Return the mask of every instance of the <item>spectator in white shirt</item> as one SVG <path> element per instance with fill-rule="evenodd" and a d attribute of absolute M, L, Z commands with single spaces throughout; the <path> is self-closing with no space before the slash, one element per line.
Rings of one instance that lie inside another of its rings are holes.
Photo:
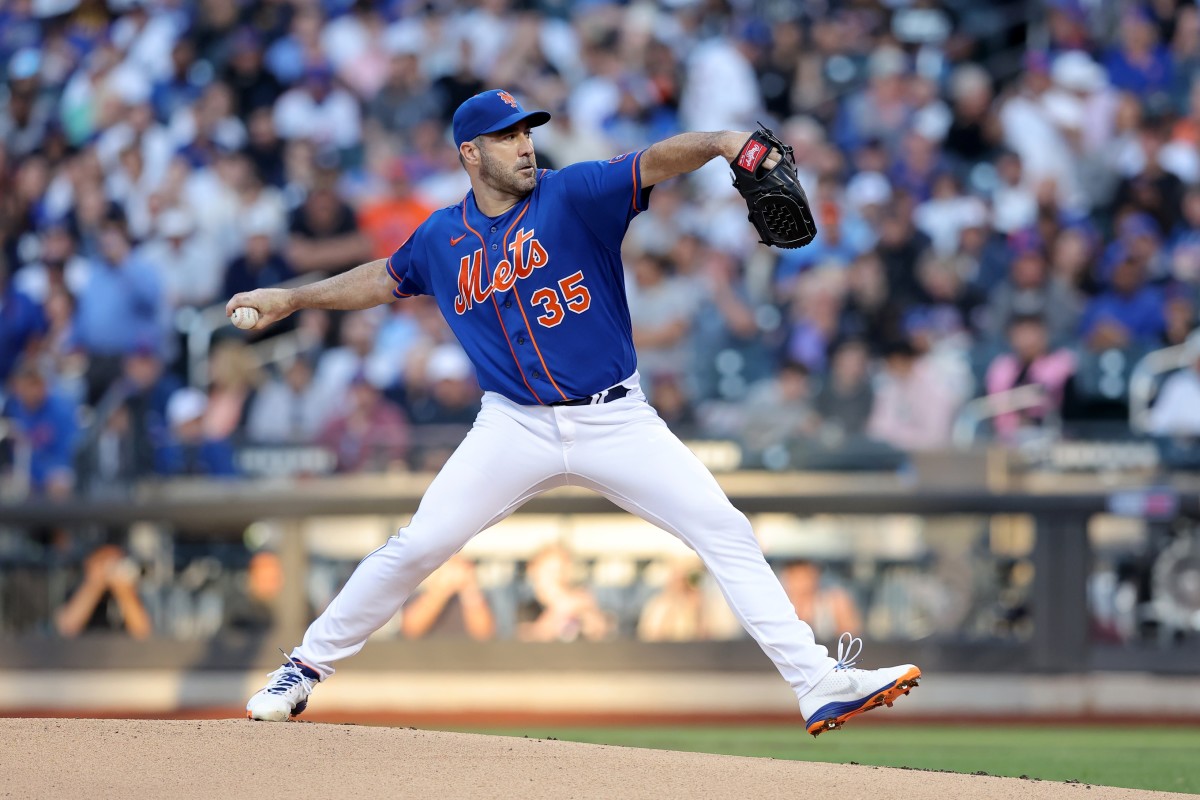
<path fill-rule="evenodd" d="M 75 297 L 84 290 L 92 264 L 90 260 L 77 253 L 75 239 L 65 219 L 48 222 L 42 229 L 39 239 L 39 260 L 25 265 L 13 277 L 13 287 L 39 304 L 45 304 L 55 290 L 65 290 Z"/>
<path fill-rule="evenodd" d="M 174 208 L 163 211 L 155 227 L 155 237 L 142 246 L 139 251 L 140 258 L 158 270 L 164 291 L 164 298 L 172 310 L 184 306 L 203 307 L 215 301 L 223 278 L 225 262 L 213 241 L 202 231 L 198 231 L 190 214 L 182 209 Z"/>
<path fill-rule="evenodd" d="M 893 347 L 886 357 L 885 368 L 875 395 L 875 401 L 867 428 L 868 437 L 905 451 L 934 450 L 948 446 L 954 417 L 958 405 L 954 390 L 939 379 L 926 360 L 917 358 L 911 345 L 903 343 Z"/>
<path fill-rule="evenodd" d="M 158 80 L 168 76 L 171 69 L 171 51 L 181 28 L 179 16 L 164 8 L 165 4 L 156 4 L 152 14 L 145 0 L 134 0 L 126 4 L 126 11 L 112 23 L 109 34 L 114 44 L 125 54 L 126 62 L 151 79 Z"/>
<path fill-rule="evenodd" d="M 1006 146 L 1019 155 L 1025 179 L 1029 186 L 1036 188 L 1049 181 L 1055 185 L 1060 202 L 1067 207 L 1076 208 L 1080 201 L 1076 176 L 1076 160 L 1064 132 L 1070 128 L 1070 123 L 1082 125 L 1084 112 L 1082 106 L 1069 97 L 1049 95 L 1051 84 L 1044 55 L 1029 55 L 1020 92 L 1006 100 L 998 113 Z"/>
<path fill-rule="evenodd" d="M 118 168 L 123 153 L 130 145 L 139 149 L 148 186 L 157 187 L 165 177 L 171 160 L 178 145 L 166 127 L 156 122 L 147 86 L 146 95 L 139 97 L 128 97 L 124 107 L 119 121 L 99 136 L 96 146 L 97 154 L 106 171 L 110 172 Z"/>
<path fill-rule="evenodd" d="M 285 139 L 310 139 L 319 146 L 348 150 L 360 144 L 362 134 L 360 105 L 350 93 L 334 84 L 334 73 L 327 64 L 313 64 L 305 70 L 302 83 L 282 95 L 276 104 L 274 114 L 275 125 L 280 136 Z"/>
<path fill-rule="evenodd" d="M 913 218 L 916 227 L 930 237 L 934 249 L 939 255 L 946 256 L 953 254 L 958 248 L 962 229 L 970 227 L 977 227 L 986 222 L 987 211 L 979 199 L 963 194 L 954 175 L 948 172 L 942 174 L 935 179 L 930 200 L 918 205 L 914 211 Z"/>
<path fill-rule="evenodd" d="M 330 411 L 313 380 L 313 366 L 306 357 L 295 357 L 280 370 L 280 377 L 271 380 L 259 390 L 252 405 L 247 423 L 247 436 L 251 442 L 263 444 L 308 444 L 314 441 Z"/>
<path fill-rule="evenodd" d="M 1035 223 L 1037 215 L 1037 200 L 1030 186 L 1024 181 L 1023 166 L 1019 155 L 1011 151 L 1005 151 L 998 156 L 995 162 L 997 182 L 992 194 L 992 227 L 1005 234 L 1030 227 Z"/>
<path fill-rule="evenodd" d="M 380 317 L 376 310 L 350 312 L 342 318 L 340 330 L 340 346 L 329 349 L 322 353 L 317 362 L 313 383 L 322 407 L 332 415 L 342 411 L 349 400 L 348 389 L 357 374 L 381 390 L 389 388 L 388 381 L 394 379 L 394 371 L 381 369 L 379 364 L 371 359 L 374 342 L 380 323 Z"/>
<path fill-rule="evenodd" d="M 647 254 L 633 260 L 628 290 L 629 303 L 634 339 L 639 351 L 639 367 L 643 374 L 652 376 L 663 372 L 676 372 L 691 365 L 691 353 L 689 341 L 693 318 L 699 299 L 696 290 L 684 279 L 672 274 L 671 264 L 663 258 Z"/>
<path fill-rule="evenodd" d="M 679 113 L 685 130 L 754 130 L 757 126 L 755 120 L 762 116 L 763 103 L 758 80 L 749 56 L 754 52 L 755 45 L 748 40 L 715 37 L 695 47 L 688 57 Z M 710 195 L 720 197 L 733 193 L 726 166 L 715 161 L 696 171 L 692 180 Z M 721 86 L 722 90 L 714 93 L 713 86 Z"/>

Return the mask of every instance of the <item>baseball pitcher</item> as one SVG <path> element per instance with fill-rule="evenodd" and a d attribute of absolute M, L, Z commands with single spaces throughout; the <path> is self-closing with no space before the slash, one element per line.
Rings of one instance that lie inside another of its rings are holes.
<path fill-rule="evenodd" d="M 283 721 L 303 711 L 316 684 L 333 676 L 337 662 L 358 652 L 371 634 L 392 618 L 421 581 L 474 537 L 544 491 L 563 485 L 586 486 L 678 537 L 698 553 L 737 617 L 793 689 L 810 734 L 836 729 L 849 718 L 908 693 L 922 674 L 913 664 L 866 671 L 854 667 L 862 642 L 844 635 L 835 660 L 815 640 L 810 626 L 800 619 L 763 556 L 747 518 L 733 507 L 709 472 L 648 405 L 639 384 L 620 251 L 627 226 L 647 205 L 652 187 L 722 157 L 729 162 L 762 241 L 784 247 L 803 246 L 816 234 L 807 202 L 797 180 L 790 150 L 768 132 L 682 133 L 641 151 L 553 170 L 538 169 L 532 131 L 551 117 L 545 111 L 527 111 L 505 90 L 487 90 L 462 103 L 453 117 L 453 134 L 473 188 L 459 204 L 435 212 L 392 255 L 320 282 L 293 289 L 261 289 L 233 296 L 226 309 L 254 308 L 260 330 L 303 308 L 362 309 L 420 294 L 432 296 L 474 365 L 485 394 L 474 426 L 429 487 L 410 523 L 362 561 L 339 594 L 307 630 L 302 642 L 246 706 L 250 719 Z"/>

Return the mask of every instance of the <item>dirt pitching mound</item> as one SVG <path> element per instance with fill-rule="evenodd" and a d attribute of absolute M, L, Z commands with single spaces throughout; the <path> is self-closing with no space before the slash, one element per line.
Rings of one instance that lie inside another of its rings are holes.
<path fill-rule="evenodd" d="M 246 720 L 171 721 L 66 719 L 0 719 L 0 796 L 33 800 L 44 798 L 219 798 L 368 800 L 372 798 L 519 798 L 560 800 L 566 798 L 749 798 L 844 797 L 876 800 L 1068 798 L 1075 800 L 1107 800 L 1111 798 L 1178 798 L 1171 794 L 1013 779 L 648 750 L 556 741 L 331 724 L 252 723 Z"/>

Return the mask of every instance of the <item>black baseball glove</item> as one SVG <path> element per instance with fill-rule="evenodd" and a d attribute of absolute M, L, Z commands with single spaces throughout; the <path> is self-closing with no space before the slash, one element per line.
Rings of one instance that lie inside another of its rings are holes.
<path fill-rule="evenodd" d="M 747 202 L 749 210 L 748 218 L 757 230 L 763 243 L 783 248 L 799 248 L 811 242 L 817 233 L 812 211 L 805 193 L 798 179 L 792 148 L 781 141 L 767 127 L 761 127 L 748 138 L 731 165 L 734 175 L 733 184 Z M 769 169 L 765 166 L 767 157 L 773 148 L 781 154 L 777 164 Z"/>

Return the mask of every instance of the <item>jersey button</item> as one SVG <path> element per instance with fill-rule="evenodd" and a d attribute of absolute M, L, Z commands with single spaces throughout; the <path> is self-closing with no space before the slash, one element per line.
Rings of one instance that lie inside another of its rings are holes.
<path fill-rule="evenodd" d="M 505 308 L 511 308 L 512 304 L 512 302 L 511 298 L 505 300 L 504 305 Z"/>
<path fill-rule="evenodd" d="M 540 373 L 536 370 L 531 371 L 531 377 L 535 379 L 539 379 L 541 377 Z"/>
<path fill-rule="evenodd" d="M 517 340 L 517 344 L 522 346 L 525 342 L 525 338 L 522 336 L 518 336 Z"/>
<path fill-rule="evenodd" d="M 492 226 L 490 230 L 491 232 L 495 232 L 497 231 L 497 227 L 496 226 Z"/>
<path fill-rule="evenodd" d="M 498 245 L 493 243 L 491 246 L 492 251 L 493 250 L 497 250 L 498 249 Z"/>

